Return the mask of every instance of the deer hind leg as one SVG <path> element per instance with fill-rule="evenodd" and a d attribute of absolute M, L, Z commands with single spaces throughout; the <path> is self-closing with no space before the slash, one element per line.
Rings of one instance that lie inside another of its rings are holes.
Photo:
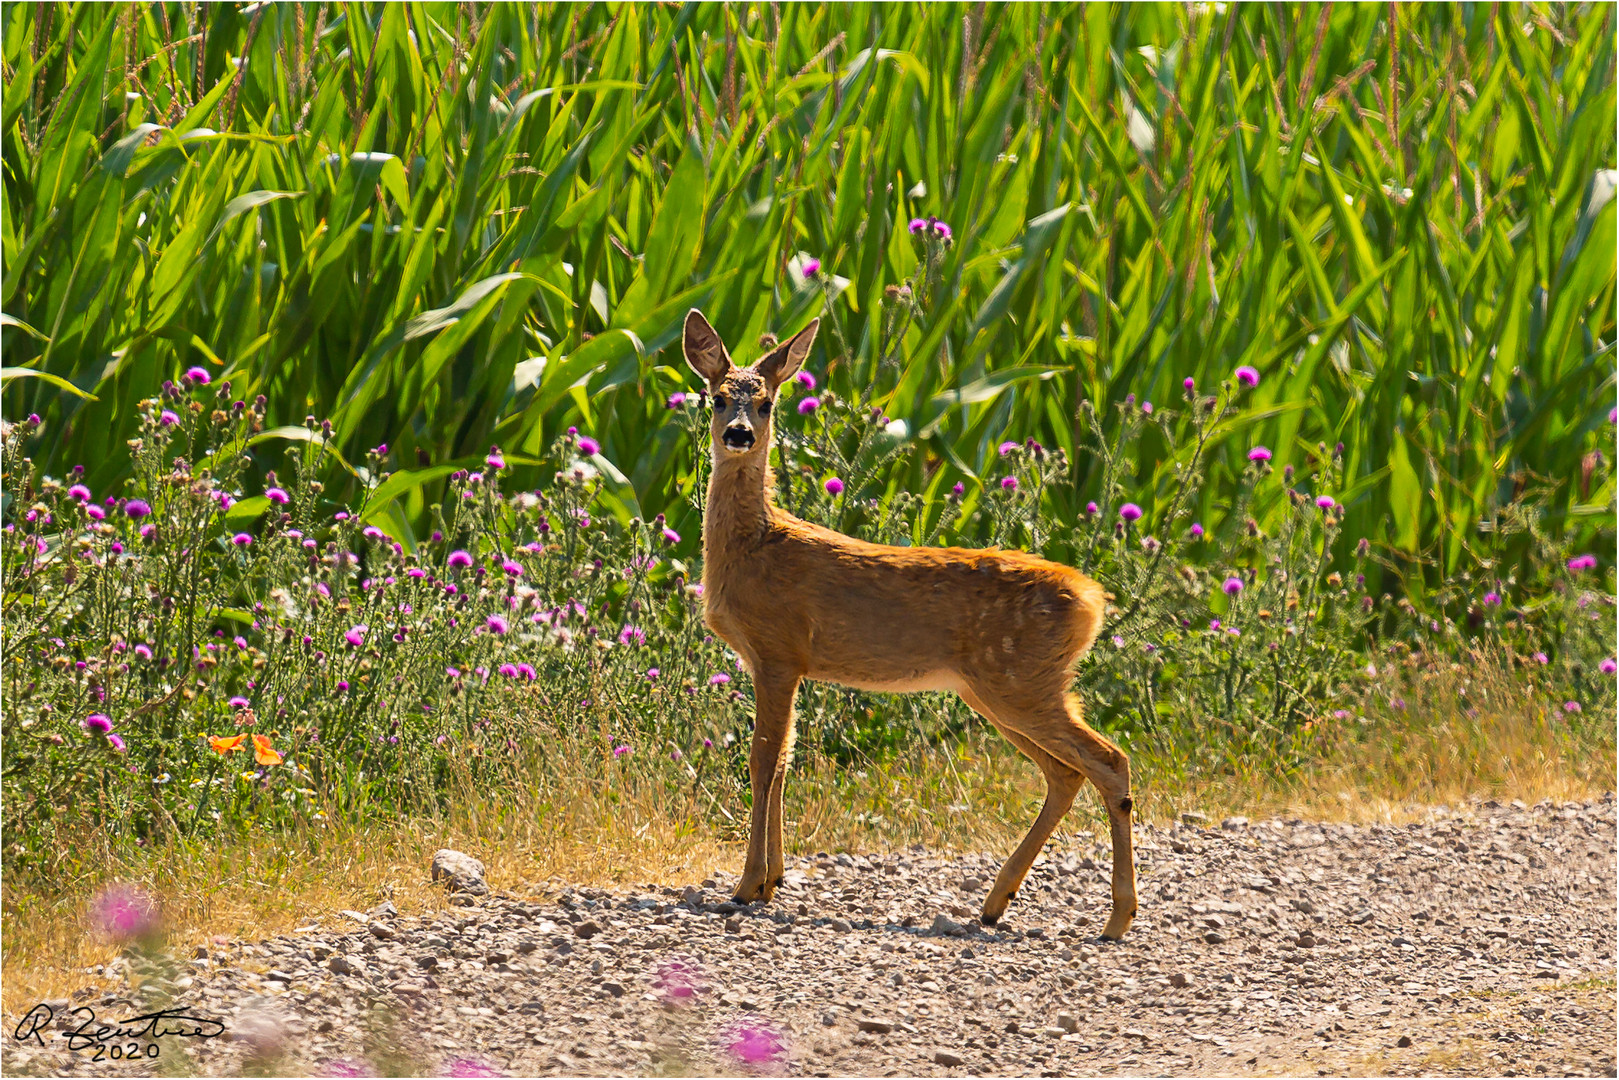
<path fill-rule="evenodd" d="M 1001 726 L 1016 729 L 1019 734 L 1062 764 L 1091 781 L 1100 793 L 1109 819 L 1113 853 L 1112 880 L 1112 911 L 1102 936 L 1118 941 L 1127 932 L 1135 916 L 1137 905 L 1131 814 L 1133 807 L 1128 756 L 1082 721 L 1079 700 L 1072 695 L 1064 695 L 1059 706 L 1036 709 L 1010 709 L 994 703 Z"/>
<path fill-rule="evenodd" d="M 783 872 L 781 803 L 788 754 L 793 736 L 792 710 L 798 679 L 774 676 L 760 669 L 755 678 L 756 716 L 749 763 L 752 800 L 749 841 L 743 873 L 733 899 L 741 903 L 770 900 Z"/>
<path fill-rule="evenodd" d="M 984 902 L 980 919 L 985 926 L 995 926 L 1020 888 L 1035 860 L 1071 806 L 1084 781 L 1083 776 L 998 719 L 977 696 L 968 690 L 960 694 L 968 704 L 987 719 L 1011 742 L 1040 768 L 1047 782 L 1047 799 L 1026 837 L 1003 865 Z"/>

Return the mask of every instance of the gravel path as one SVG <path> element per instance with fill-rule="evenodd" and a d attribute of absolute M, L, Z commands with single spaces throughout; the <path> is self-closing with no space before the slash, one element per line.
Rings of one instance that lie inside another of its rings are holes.
<path fill-rule="evenodd" d="M 1122 945 L 1097 939 L 1107 907 L 1107 850 L 1079 833 L 1068 850 L 1049 848 L 997 933 L 983 933 L 972 920 L 1000 856 L 910 852 L 882 856 L 816 855 L 793 863 L 774 903 L 758 910 L 724 903 L 731 877 L 626 890 L 563 889 L 559 895 L 487 896 L 434 916 L 336 915 L 285 939 L 217 947 L 178 977 L 179 1000 L 193 1014 L 225 1021 L 224 1038 L 163 1040 L 159 1062 L 98 1064 L 50 1039 L 45 1050 L 6 1039 L 3 1071 L 86 1075 L 166 1071 L 342 1074 L 368 1058 L 381 1073 L 721 1075 L 760 1071 L 802 1075 L 1334 1074 L 1615 1075 L 1616 824 L 1613 794 L 1597 802 L 1536 805 L 1481 803 L 1402 828 L 1234 819 L 1138 828 L 1141 914 Z M 106 1020 L 137 1012 L 139 997 L 81 999 Z"/>

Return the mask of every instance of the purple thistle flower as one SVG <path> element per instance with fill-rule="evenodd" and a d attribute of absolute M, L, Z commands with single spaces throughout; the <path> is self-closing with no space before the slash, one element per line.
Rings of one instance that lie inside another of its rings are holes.
<path fill-rule="evenodd" d="M 845 487 L 844 482 L 839 478 L 834 476 L 826 480 L 824 484 L 825 490 L 830 494 L 834 496 L 840 495 L 844 491 Z"/>
<path fill-rule="evenodd" d="M 1004 457 L 1018 449 L 1021 444 L 1015 441 L 1006 441 L 999 444 L 997 449 L 1000 456 Z"/>
<path fill-rule="evenodd" d="M 87 503 L 91 498 L 91 492 L 84 484 L 75 484 L 68 489 L 68 495 L 81 503 Z"/>
<path fill-rule="evenodd" d="M 362 531 L 362 535 L 371 540 L 380 540 L 384 539 L 385 535 L 381 529 L 375 526 L 366 526 Z"/>
<path fill-rule="evenodd" d="M 908 224 L 909 231 L 914 235 L 919 234 L 928 228 L 928 220 L 921 218 L 912 218 Z"/>
<path fill-rule="evenodd" d="M 238 710 L 248 708 L 250 703 L 245 697 L 239 695 L 231 697 L 228 701 L 228 705 L 233 709 Z"/>
<path fill-rule="evenodd" d="M 503 561 L 502 566 L 505 573 L 513 578 L 520 577 L 523 573 L 523 567 L 518 563 L 509 559 Z"/>
<path fill-rule="evenodd" d="M 91 919 L 96 928 L 113 939 L 121 941 L 148 935 L 158 927 L 156 905 L 150 895 L 137 886 L 121 883 L 108 886 L 96 896 L 91 905 Z"/>
<path fill-rule="evenodd" d="M 464 550 L 458 550 L 450 552 L 447 561 L 447 565 L 452 568 L 463 568 L 472 566 L 473 560 L 469 553 Z"/>
<path fill-rule="evenodd" d="M 1499 605 L 1501 602 L 1501 597 L 1497 592 L 1491 591 L 1485 594 L 1482 601 L 1487 605 Z"/>
<path fill-rule="evenodd" d="M 86 504 L 85 509 L 86 514 L 93 520 L 99 521 L 105 519 L 105 511 L 99 506 L 92 504 Z"/>
<path fill-rule="evenodd" d="M 808 415 L 816 411 L 820 406 L 820 402 L 818 398 L 814 396 L 808 396 L 800 400 L 797 406 L 797 410 L 800 415 Z"/>
<path fill-rule="evenodd" d="M 1539 664 L 1544 665 L 1549 664 L 1549 659 L 1545 653 L 1540 651 L 1538 651 L 1531 655 Z"/>
<path fill-rule="evenodd" d="M 1612 658 L 1605 658 L 1600 662 L 1599 667 L 1603 673 L 1611 675 L 1619 671 L 1619 662 Z"/>
<path fill-rule="evenodd" d="M 537 677 L 537 673 L 533 666 L 527 663 L 520 663 L 516 666 L 518 674 L 528 681 L 534 681 Z"/>
<path fill-rule="evenodd" d="M 587 436 L 583 436 L 579 438 L 579 448 L 582 453 L 588 456 L 592 456 L 600 453 L 600 446 L 597 441 Z"/>
<path fill-rule="evenodd" d="M 516 678 L 518 674 L 516 666 L 510 663 L 502 663 L 497 670 L 499 674 L 508 678 Z"/>
<path fill-rule="evenodd" d="M 631 753 L 631 748 L 627 745 L 619 745 L 614 747 L 613 752 L 615 758 L 620 758 Z"/>
<path fill-rule="evenodd" d="M 153 657 L 153 653 L 149 646 L 145 644 L 139 644 L 134 647 L 134 652 L 143 659 L 150 661 Z"/>
<path fill-rule="evenodd" d="M 715 686 L 727 684 L 731 682 L 731 676 L 727 673 L 722 672 L 711 675 L 708 681 L 709 685 Z"/>
<path fill-rule="evenodd" d="M 359 624 L 352 627 L 344 633 L 344 638 L 351 647 L 360 648 L 364 643 L 364 635 L 368 630 L 368 625 L 364 624 Z"/>
<path fill-rule="evenodd" d="M 1315 505 L 1319 508 L 1323 510 L 1331 509 L 1336 503 L 1332 497 L 1325 495 L 1321 495 L 1316 498 Z"/>
<path fill-rule="evenodd" d="M 1570 571 L 1577 572 L 1594 568 L 1598 565 L 1595 556 L 1587 554 L 1569 559 L 1566 565 Z"/>
<path fill-rule="evenodd" d="M 1570 700 L 1563 703 L 1563 708 L 1566 713 L 1578 713 L 1582 711 L 1581 705 L 1576 701 Z"/>
<path fill-rule="evenodd" d="M 232 538 L 232 543 L 239 547 L 246 547 L 251 545 L 253 541 L 253 537 L 249 534 L 243 533 L 237 533 Z"/>
<path fill-rule="evenodd" d="M 932 230 L 935 234 L 946 240 L 950 239 L 952 235 L 952 230 L 949 225 L 935 219 L 930 219 Z"/>
<path fill-rule="evenodd" d="M 1192 377 L 1188 377 L 1183 380 L 1183 390 L 1188 394 L 1194 393 L 1196 385 L 1195 381 Z"/>
<path fill-rule="evenodd" d="M 1199 523 L 1194 523 L 1191 527 L 1189 534 L 1192 540 L 1200 540 L 1204 535 L 1204 527 Z"/>
<path fill-rule="evenodd" d="M 125 512 L 130 518 L 137 519 L 150 515 L 152 511 L 149 503 L 140 499 L 131 499 L 124 505 Z"/>
<path fill-rule="evenodd" d="M 813 277 L 818 273 L 821 268 L 821 261 L 813 258 L 805 261 L 802 265 L 801 270 L 803 278 L 808 279 Z"/>
<path fill-rule="evenodd" d="M 659 668 L 653 667 L 648 669 L 645 676 L 648 681 L 656 681 L 659 677 L 661 673 Z"/>
<path fill-rule="evenodd" d="M 341 680 L 336 684 L 336 688 L 339 693 L 345 693 L 350 689 L 350 685 L 347 680 Z"/>
<path fill-rule="evenodd" d="M 666 527 L 662 529 L 662 536 L 665 541 L 672 545 L 682 542 L 679 534 L 671 528 Z"/>
<path fill-rule="evenodd" d="M 1248 452 L 1248 460 L 1252 462 L 1272 461 L 1272 454 L 1270 450 L 1261 445 L 1255 447 Z"/>
<path fill-rule="evenodd" d="M 1235 374 L 1238 381 L 1249 388 L 1257 387 L 1260 380 L 1259 372 L 1253 367 L 1246 364 L 1237 368 Z"/>
<path fill-rule="evenodd" d="M 687 396 L 684 392 L 674 392 L 667 400 L 666 407 L 670 409 L 682 408 L 686 404 Z"/>
<path fill-rule="evenodd" d="M 673 960 L 660 967 L 653 980 L 653 985 L 658 988 L 665 1003 L 674 1006 L 689 1005 L 702 990 L 704 982 L 694 964 L 679 960 Z M 676 749 L 672 755 L 675 760 L 680 760 L 680 752 Z"/>
<path fill-rule="evenodd" d="M 499 635 L 503 635 L 509 632 L 510 627 L 508 621 L 500 615 L 492 615 L 487 618 L 486 623 L 487 628 L 492 632 Z"/>
<path fill-rule="evenodd" d="M 1000 482 L 1001 487 L 1005 490 L 1010 491 L 1015 491 L 1018 487 L 1018 481 L 1016 477 L 1012 476 L 1005 476 Z"/>
<path fill-rule="evenodd" d="M 1125 522 L 1134 522 L 1140 519 L 1143 515 L 1141 508 L 1137 505 L 1133 503 L 1126 503 L 1120 508 L 1119 515 Z"/>
<path fill-rule="evenodd" d="M 270 487 L 264 492 L 270 502 L 279 505 L 287 505 L 290 501 L 290 497 L 286 491 L 279 487 Z"/>
<path fill-rule="evenodd" d="M 1097 503 L 1093 501 L 1090 501 L 1086 503 L 1085 511 L 1088 516 L 1095 516 L 1099 511 L 1099 507 Z"/>
<path fill-rule="evenodd" d="M 1151 415 L 1153 412 L 1153 404 L 1149 401 L 1143 401 L 1141 405 L 1141 410 L 1144 415 Z"/>
<path fill-rule="evenodd" d="M 493 470 L 499 470 L 505 468 L 506 463 L 501 452 L 498 447 L 492 446 L 489 454 L 486 458 L 486 465 Z"/>
<path fill-rule="evenodd" d="M 784 1037 L 772 1028 L 756 1021 L 740 1021 L 729 1029 L 724 1037 L 726 1048 L 731 1056 L 748 1065 L 761 1066 L 777 1063 L 787 1054 L 787 1046 Z"/>
<path fill-rule="evenodd" d="M 211 383 L 211 376 L 206 370 L 198 366 L 193 366 L 186 371 L 183 377 L 185 380 L 195 385 L 207 385 Z"/>
<path fill-rule="evenodd" d="M 113 726 L 109 717 L 100 713 L 94 713 L 87 716 L 81 723 L 81 727 L 89 734 L 101 734 L 106 735 L 112 732 Z"/>
<path fill-rule="evenodd" d="M 817 382 L 815 376 L 807 370 L 800 370 L 794 377 L 795 381 L 801 386 L 808 390 L 812 391 L 817 387 Z"/>
<path fill-rule="evenodd" d="M 1224 592 L 1229 596 L 1234 596 L 1242 591 L 1244 584 L 1240 578 L 1234 576 L 1226 579 L 1222 586 Z"/>
<path fill-rule="evenodd" d="M 178 425 L 180 418 L 176 413 L 169 409 L 165 409 L 160 412 L 159 421 L 160 427 L 168 427 Z"/>

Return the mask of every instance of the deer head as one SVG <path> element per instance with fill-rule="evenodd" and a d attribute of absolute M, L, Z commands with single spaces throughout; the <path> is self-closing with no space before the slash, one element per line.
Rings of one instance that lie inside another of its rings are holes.
<path fill-rule="evenodd" d="M 818 328 L 818 319 L 750 367 L 736 368 L 718 334 L 698 310 L 691 309 L 684 324 L 683 351 L 688 364 L 706 383 L 713 407 L 711 431 L 716 458 L 747 455 L 770 446 L 770 419 L 779 387 L 797 373 L 807 358 Z"/>

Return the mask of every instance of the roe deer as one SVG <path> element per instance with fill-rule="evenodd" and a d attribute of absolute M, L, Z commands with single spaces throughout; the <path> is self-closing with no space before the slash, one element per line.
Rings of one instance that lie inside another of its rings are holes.
<path fill-rule="evenodd" d="M 750 757 L 751 830 L 737 902 L 769 901 L 783 876 L 782 793 L 794 735 L 793 699 L 802 678 L 876 691 L 953 690 L 1035 763 L 1046 777 L 1048 797 L 1030 832 L 1001 869 L 983 904 L 981 922 L 995 925 L 1086 778 L 1100 791 L 1111 824 L 1113 909 L 1103 935 L 1117 940 L 1128 930 L 1136 911 L 1128 756 L 1081 721 L 1079 701 L 1067 691 L 1072 663 L 1097 639 L 1106 605 L 1102 587 L 1073 569 L 1020 551 L 885 546 L 862 541 L 796 518 L 772 504 L 769 456 L 772 408 L 779 388 L 802 367 L 816 335 L 818 320 L 748 368 L 736 368 L 712 325 L 694 308 L 684 321 L 683 355 L 712 395 L 712 467 L 703 526 L 704 621 L 735 650 L 755 680 L 756 718 Z"/>

